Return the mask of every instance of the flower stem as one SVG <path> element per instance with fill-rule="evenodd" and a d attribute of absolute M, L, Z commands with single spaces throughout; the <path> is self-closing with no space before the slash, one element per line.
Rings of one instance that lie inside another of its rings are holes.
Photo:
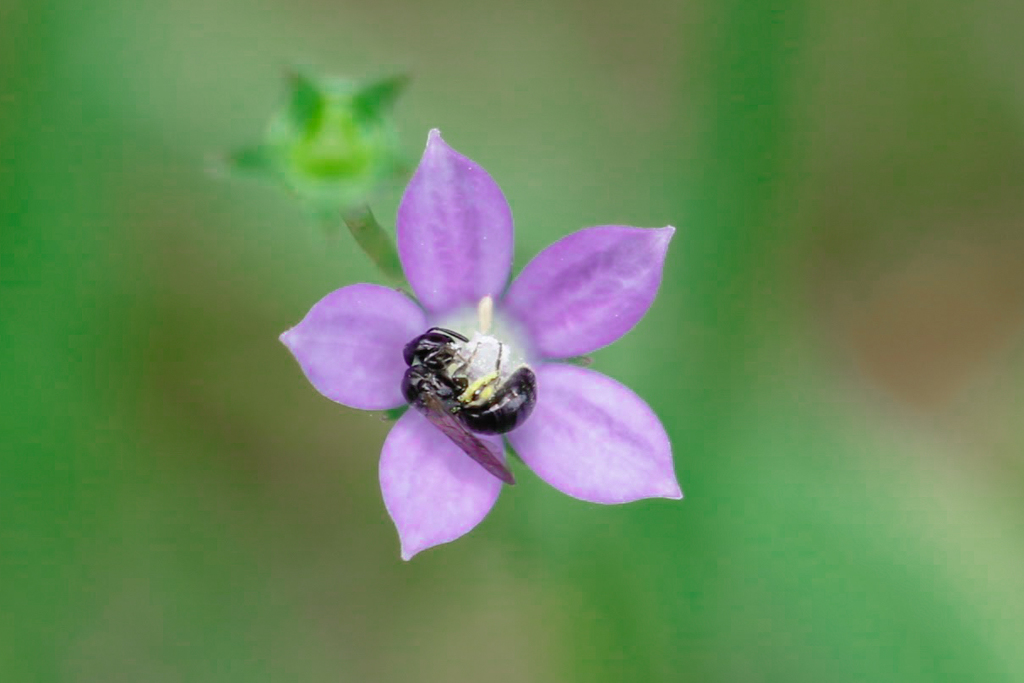
<path fill-rule="evenodd" d="M 385 276 L 389 280 L 398 287 L 406 284 L 399 258 L 395 247 L 389 235 L 377 221 L 369 207 L 365 205 L 361 205 L 342 211 L 343 220 L 358 244 Z"/>

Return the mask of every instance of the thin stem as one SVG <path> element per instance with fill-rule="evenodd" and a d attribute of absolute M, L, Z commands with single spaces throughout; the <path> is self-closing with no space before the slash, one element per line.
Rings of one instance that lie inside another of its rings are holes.
<path fill-rule="evenodd" d="M 406 284 L 401 265 L 396 249 L 389 235 L 378 222 L 369 207 L 365 205 L 361 205 L 341 212 L 343 220 L 358 244 L 374 263 L 391 282 L 399 287 Z"/>

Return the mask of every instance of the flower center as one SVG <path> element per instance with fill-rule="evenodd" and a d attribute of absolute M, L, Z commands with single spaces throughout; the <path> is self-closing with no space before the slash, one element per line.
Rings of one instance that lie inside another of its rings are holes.
<path fill-rule="evenodd" d="M 514 346 L 491 334 L 493 319 L 493 306 L 488 296 L 480 304 L 471 336 L 459 330 L 468 328 L 454 320 L 451 327 L 435 327 L 409 342 L 404 349 L 404 357 L 409 367 L 403 378 L 402 391 L 408 402 L 427 414 L 442 412 L 454 417 L 470 430 L 481 433 L 504 433 L 520 425 L 532 412 L 536 398 L 536 379 L 525 358 Z"/>
<path fill-rule="evenodd" d="M 462 375 L 472 384 L 488 377 L 495 377 L 499 382 L 507 379 L 516 369 L 525 365 L 524 359 L 516 353 L 510 345 L 500 341 L 495 337 L 477 332 L 466 342 L 455 344 L 455 362 L 457 366 L 453 369 L 457 375 Z"/>
<path fill-rule="evenodd" d="M 495 311 L 492 298 L 489 296 L 482 298 L 475 308 L 465 308 L 437 321 L 437 326 L 455 331 L 469 339 L 463 343 L 470 353 L 477 342 L 490 346 L 500 345 L 503 349 L 502 367 L 509 358 L 517 365 L 527 364 L 531 361 L 530 348 L 525 342 L 526 338 L 515 323 Z"/>

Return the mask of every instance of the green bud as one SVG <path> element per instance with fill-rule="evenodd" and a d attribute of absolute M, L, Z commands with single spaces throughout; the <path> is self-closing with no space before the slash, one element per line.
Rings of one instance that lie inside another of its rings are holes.
<path fill-rule="evenodd" d="M 361 84 L 339 79 L 315 79 L 298 71 L 289 74 L 289 96 L 285 107 L 272 119 L 262 144 L 239 150 L 228 159 L 232 169 L 244 175 L 256 176 L 282 182 L 295 194 L 318 208 L 343 210 L 364 204 L 379 186 L 394 182 L 404 177 L 408 167 L 400 151 L 396 132 L 390 116 L 391 108 L 407 81 L 406 77 L 394 77 Z"/>

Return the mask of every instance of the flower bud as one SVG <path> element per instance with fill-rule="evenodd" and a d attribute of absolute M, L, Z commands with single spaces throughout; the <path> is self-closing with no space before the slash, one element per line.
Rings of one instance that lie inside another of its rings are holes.
<path fill-rule="evenodd" d="M 233 170 L 283 183 L 294 193 L 318 210 L 343 210 L 366 202 L 379 186 L 401 179 L 406 169 L 390 113 L 394 102 L 407 80 L 403 75 L 361 84 L 339 79 L 314 79 L 302 73 L 295 72 L 289 75 L 290 92 L 287 104 L 271 121 L 264 140 L 260 145 L 239 150 L 231 156 L 230 163 Z"/>

